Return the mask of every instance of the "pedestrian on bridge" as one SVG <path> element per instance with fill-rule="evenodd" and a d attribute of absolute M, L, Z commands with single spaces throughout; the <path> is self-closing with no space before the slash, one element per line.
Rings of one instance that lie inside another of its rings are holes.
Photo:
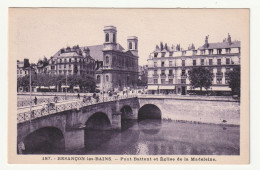
<path fill-rule="evenodd" d="M 80 94 L 78 92 L 78 99 L 80 99 Z"/>
<path fill-rule="evenodd" d="M 37 97 L 35 95 L 34 102 L 36 106 L 37 104 Z"/>

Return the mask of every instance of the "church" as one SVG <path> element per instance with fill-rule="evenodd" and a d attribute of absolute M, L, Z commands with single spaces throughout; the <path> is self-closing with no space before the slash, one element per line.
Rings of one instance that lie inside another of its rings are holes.
<path fill-rule="evenodd" d="M 97 89 L 100 91 L 118 91 L 129 89 L 136 87 L 138 79 L 138 38 L 135 36 L 129 36 L 127 39 L 127 51 L 117 42 L 117 28 L 113 26 L 105 26 L 103 32 L 104 30 L 104 40 L 103 44 L 90 46 L 84 46 L 82 47 L 76 46 L 72 48 L 82 53 L 82 57 L 77 58 L 84 58 L 84 55 L 89 58 L 91 64 L 85 68 L 84 68 L 90 76 L 94 76 L 96 80 Z M 68 53 L 64 53 L 64 49 L 60 49 L 60 50 L 50 58 L 56 58 L 58 61 L 61 60 L 62 56 L 66 54 L 66 57 L 72 58 L 76 56 L 77 51 L 73 53 L 73 55 L 68 56 Z M 65 74 L 65 70 L 64 72 L 59 70 L 59 72 L 50 64 L 49 73 L 53 69 L 56 74 Z M 80 75 L 84 70 L 76 72 Z M 94 68 L 92 64 L 94 60 L 95 64 Z M 73 69 L 70 73 L 74 73 Z M 65 50 L 67 50 L 68 46 Z M 81 67 L 78 69 L 79 71 Z"/>

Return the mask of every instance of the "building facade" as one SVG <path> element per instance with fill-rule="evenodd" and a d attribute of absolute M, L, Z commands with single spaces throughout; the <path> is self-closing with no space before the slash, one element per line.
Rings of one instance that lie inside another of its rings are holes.
<path fill-rule="evenodd" d="M 57 75 L 86 75 L 93 77 L 95 76 L 95 61 L 90 55 L 90 51 L 88 47 L 81 48 L 77 45 L 78 46 L 69 47 L 60 49 L 57 53 L 48 60 L 48 65 L 43 68 L 40 64 L 37 68 L 39 73 L 44 72 L 42 73 L 47 72 L 48 74 Z"/>
<path fill-rule="evenodd" d="M 223 42 L 211 43 L 208 42 L 208 35 L 205 40 L 205 44 L 197 49 L 193 45 L 186 50 L 181 49 L 179 44 L 178 46 L 169 48 L 166 44 L 164 48 L 162 44 L 160 49 L 157 45 L 155 51 L 150 54 L 148 61 L 148 93 L 171 93 L 182 94 L 184 95 L 191 91 L 200 90 L 191 88 L 188 76 L 188 71 L 192 68 L 200 66 L 206 67 L 208 69 L 213 73 L 213 77 L 212 85 L 208 91 L 226 93 L 232 92 L 228 85 L 229 78 L 228 73 L 233 70 L 233 67 L 240 65 L 240 41 L 231 41 L 230 35 L 228 35 L 228 38 L 223 40 Z M 204 91 L 207 89 L 203 89 Z"/>
<path fill-rule="evenodd" d="M 112 91 L 123 90 L 136 87 L 138 79 L 138 38 L 134 36 L 127 37 L 127 44 L 128 46 L 126 51 L 117 41 L 117 31 L 116 27 L 112 26 L 105 26 L 104 29 L 105 40 L 102 51 L 103 53 L 102 63 L 102 67 L 98 67 L 96 72 L 96 76 L 97 86 L 100 91 Z"/>
<path fill-rule="evenodd" d="M 29 59 L 24 59 L 24 61 L 21 61 L 17 60 L 17 78 L 25 76 L 30 74 L 30 66 Z"/>

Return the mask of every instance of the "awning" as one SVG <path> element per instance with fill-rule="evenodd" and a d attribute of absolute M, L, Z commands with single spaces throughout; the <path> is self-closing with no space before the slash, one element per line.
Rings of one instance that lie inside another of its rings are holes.
<path fill-rule="evenodd" d="M 74 89 L 80 89 L 79 86 L 75 86 L 75 87 L 72 88 Z"/>
<path fill-rule="evenodd" d="M 158 90 L 158 86 L 150 85 L 149 84 L 147 89 L 150 90 Z"/>
<path fill-rule="evenodd" d="M 171 86 L 159 86 L 159 89 L 162 90 L 171 90 L 175 89 L 175 86 L 173 85 Z"/>
<path fill-rule="evenodd" d="M 61 88 L 69 88 L 69 86 L 62 85 Z"/>
<path fill-rule="evenodd" d="M 51 86 L 48 88 L 52 89 L 56 89 L 56 86 Z"/>

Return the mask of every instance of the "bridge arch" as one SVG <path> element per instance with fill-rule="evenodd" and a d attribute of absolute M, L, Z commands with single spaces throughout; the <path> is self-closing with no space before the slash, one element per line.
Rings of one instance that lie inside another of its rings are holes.
<path fill-rule="evenodd" d="M 58 128 L 50 126 L 47 127 L 39 128 L 26 136 L 23 141 L 24 148 L 22 148 L 22 153 L 25 154 L 55 154 L 64 152 L 65 148 L 65 139 L 63 134 L 61 130 Z M 20 152 L 19 150 L 19 146 L 18 148 L 18 152 Z"/>
<path fill-rule="evenodd" d="M 105 113 L 101 112 L 97 112 L 93 114 L 92 114 L 86 122 L 85 124 L 86 126 L 84 132 L 84 141 L 85 149 L 87 152 L 97 148 L 103 143 L 111 138 L 110 131 L 109 131 L 111 128 L 111 123 L 108 117 Z"/>
<path fill-rule="evenodd" d="M 121 120 L 130 119 L 132 119 L 133 114 L 133 110 L 132 110 L 131 106 L 127 105 L 125 105 L 120 109 L 121 115 Z"/>
<path fill-rule="evenodd" d="M 160 109 L 160 108 L 153 104 L 146 104 L 144 105 L 139 109 L 138 114 L 138 120 L 151 119 L 161 119 L 162 115 L 162 113 Z"/>
<path fill-rule="evenodd" d="M 103 112 L 97 112 L 93 114 L 87 119 L 87 120 L 85 124 L 86 125 L 86 129 L 102 130 L 107 129 L 111 127 L 111 123 L 107 115 Z"/>

